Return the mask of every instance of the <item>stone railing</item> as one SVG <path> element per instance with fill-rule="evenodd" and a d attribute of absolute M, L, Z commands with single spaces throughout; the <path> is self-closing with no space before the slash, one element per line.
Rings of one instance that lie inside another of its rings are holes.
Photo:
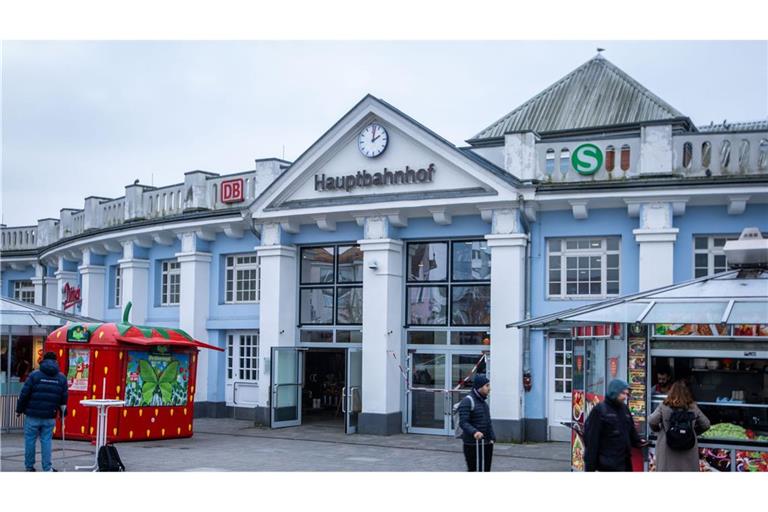
<path fill-rule="evenodd" d="M 592 141 L 544 141 L 536 144 L 536 177 L 540 180 L 550 182 L 572 182 L 619 179 L 636 176 L 639 172 L 640 138 L 634 137 Z"/>
<path fill-rule="evenodd" d="M 736 133 L 724 132 L 707 133 L 684 134 L 673 136 L 673 171 L 686 176 L 713 176 L 763 174 L 768 173 L 768 132 L 752 132 Z"/>
<path fill-rule="evenodd" d="M 37 247 L 37 236 L 38 226 L 7 227 L 2 225 L 0 236 L 1 240 L 1 246 L 3 250 L 22 250 L 33 249 Z"/>
<path fill-rule="evenodd" d="M 30 249 L 46 246 L 59 240 L 94 230 L 101 229 L 139 220 L 160 218 L 182 214 L 186 211 L 195 211 L 230 208 L 245 205 L 259 195 L 285 169 L 287 162 L 275 159 L 256 160 L 256 170 L 222 176 L 205 171 L 192 171 L 185 174 L 183 183 L 157 188 L 136 183 L 126 186 L 126 196 L 113 199 L 93 196 L 85 198 L 83 209 L 66 208 L 61 210 L 59 219 L 40 219 L 37 226 L 2 227 L 2 243 L 0 250 L 6 251 Z M 221 183 L 230 180 L 242 180 L 243 201 L 228 203 L 222 202 Z"/>

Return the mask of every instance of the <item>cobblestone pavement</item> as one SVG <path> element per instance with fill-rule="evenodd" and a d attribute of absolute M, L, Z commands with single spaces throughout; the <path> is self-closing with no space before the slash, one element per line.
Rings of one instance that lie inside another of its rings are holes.
<path fill-rule="evenodd" d="M 367 435 L 345 435 L 340 427 L 317 424 L 277 430 L 255 427 L 251 422 L 228 419 L 197 419 L 195 423 L 195 435 L 188 439 L 125 443 L 117 445 L 128 471 L 463 471 L 464 465 L 460 442 L 450 437 L 418 435 L 373 436 Z M 494 471 L 568 471 L 569 451 L 567 443 L 541 443 L 537 444 L 496 444 L 492 466 Z M 53 440 L 54 466 L 61 471 L 72 471 L 76 465 L 87 465 L 93 462 L 93 447 L 85 442 Z M 23 435 L 11 432 L 0 437 L 1 471 L 24 471 Z M 38 452 L 37 470 L 41 469 Z"/>

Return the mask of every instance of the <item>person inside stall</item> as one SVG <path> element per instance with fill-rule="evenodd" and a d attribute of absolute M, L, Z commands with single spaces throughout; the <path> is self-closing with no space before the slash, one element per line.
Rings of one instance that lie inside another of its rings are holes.
<path fill-rule="evenodd" d="M 654 393 L 658 394 L 667 395 L 672 385 L 672 378 L 671 371 L 666 367 L 660 367 L 656 373 L 656 383 L 654 387 Z"/>

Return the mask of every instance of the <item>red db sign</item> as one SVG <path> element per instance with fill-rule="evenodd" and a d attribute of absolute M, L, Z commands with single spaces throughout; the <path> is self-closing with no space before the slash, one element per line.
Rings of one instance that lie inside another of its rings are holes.
<path fill-rule="evenodd" d="M 243 178 L 238 178 L 221 182 L 221 201 L 224 203 L 235 203 L 244 201 L 244 182 Z"/>

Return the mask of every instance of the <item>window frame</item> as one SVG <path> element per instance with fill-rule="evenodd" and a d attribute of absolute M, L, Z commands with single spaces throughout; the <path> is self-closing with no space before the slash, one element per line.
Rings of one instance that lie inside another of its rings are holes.
<path fill-rule="evenodd" d="M 226 378 L 227 382 L 245 382 L 258 384 L 261 374 L 261 359 L 260 332 L 257 330 L 253 331 L 231 331 L 226 333 L 226 349 L 225 356 Z M 245 347 L 242 340 L 246 337 L 251 338 L 250 354 L 243 355 Z M 245 367 L 242 362 L 248 359 L 252 365 Z"/>
<path fill-rule="evenodd" d="M 122 284 L 121 267 L 119 264 L 114 266 L 113 280 L 113 284 L 112 307 L 114 308 L 120 308 L 122 302 L 121 300 Z"/>
<path fill-rule="evenodd" d="M 338 317 L 339 289 L 360 289 L 362 294 L 363 283 L 361 275 L 360 281 L 339 281 L 339 248 L 360 247 L 356 242 L 335 242 L 333 243 L 306 245 L 299 248 L 298 269 L 299 280 L 297 297 L 298 303 L 298 329 L 303 330 L 325 330 L 316 328 L 328 327 L 334 331 L 333 339 L 336 343 L 336 327 L 340 327 L 344 330 L 356 330 L 349 327 L 362 327 L 362 317 L 359 323 L 340 323 Z M 308 283 L 303 280 L 302 267 L 304 250 L 333 248 L 333 279 L 329 282 Z M 302 294 L 306 290 L 314 289 L 332 289 L 332 308 L 331 321 L 327 323 L 305 323 L 302 316 L 303 310 Z"/>
<path fill-rule="evenodd" d="M 21 301 L 26 303 L 35 304 L 35 293 L 34 284 L 31 280 L 27 279 L 23 279 L 21 280 L 17 280 L 13 282 L 13 296 L 15 300 Z M 31 300 L 27 300 L 23 298 L 27 294 L 31 294 Z"/>
<path fill-rule="evenodd" d="M 573 343 L 569 333 L 561 332 L 549 333 L 547 337 L 552 344 L 550 353 L 552 373 L 549 377 L 552 392 L 555 399 L 565 399 L 572 396 L 573 386 L 573 372 L 572 368 L 573 358 Z M 563 363 L 557 364 L 557 354 L 563 354 Z M 557 377 L 557 371 L 558 367 L 564 368 L 562 377 Z M 563 350 L 558 350 L 557 342 L 562 340 L 563 346 Z M 558 391 L 557 386 L 558 382 L 563 383 L 563 391 Z M 567 354 L 571 355 L 571 365 L 566 364 Z M 571 371 L 571 376 L 567 378 L 567 369 L 570 365 Z M 566 349 L 570 341 L 571 350 Z M 571 391 L 565 391 L 568 387 L 569 383 Z"/>
<path fill-rule="evenodd" d="M 455 262 L 454 253 L 454 245 L 470 242 L 480 242 L 485 244 L 486 250 L 490 251 L 485 238 L 473 237 L 461 238 L 416 240 L 407 240 L 404 255 L 405 260 L 404 265 L 406 276 L 404 299 L 404 326 L 406 330 L 426 330 L 423 328 L 442 329 L 454 331 L 490 330 L 490 317 L 488 324 L 455 324 L 453 316 L 453 293 L 454 287 L 488 287 L 490 297 L 491 277 L 490 272 L 487 279 L 454 279 Z M 441 243 L 446 245 L 446 280 L 412 280 L 409 265 L 410 246 L 422 244 L 436 244 Z M 446 322 L 438 324 L 425 324 L 411 323 L 411 308 L 410 297 L 411 289 L 426 287 L 444 288 L 446 292 Z M 490 298 L 489 299 L 489 316 L 490 312 Z M 490 265 L 492 270 L 492 259 Z"/>
<path fill-rule="evenodd" d="M 175 307 L 180 305 L 181 289 L 181 269 L 180 264 L 177 259 L 167 259 L 160 262 L 161 275 L 160 276 L 160 307 Z M 177 302 L 173 302 L 170 300 L 174 294 L 172 293 L 172 276 L 178 276 L 178 283 L 179 289 Z M 164 281 L 167 276 L 167 285 Z"/>
<path fill-rule="evenodd" d="M 726 243 L 730 240 L 738 240 L 740 234 L 736 233 L 728 234 L 697 234 L 693 235 L 692 246 L 692 259 L 691 276 L 694 278 L 710 276 L 715 274 L 715 256 L 725 256 L 724 247 L 715 247 L 714 244 L 715 239 L 725 239 Z M 699 254 L 707 254 L 707 273 L 702 276 L 697 276 L 697 269 L 699 268 L 696 263 L 696 256 Z M 707 249 L 697 249 L 696 243 L 701 237 L 707 239 Z M 725 267 L 724 271 L 728 269 L 726 256 Z"/>
<path fill-rule="evenodd" d="M 261 259 L 257 253 L 235 253 L 223 255 L 224 300 L 223 304 L 259 304 L 261 295 Z M 239 281 L 237 275 L 238 270 L 256 270 L 255 285 L 255 294 L 256 298 L 253 300 L 238 300 L 237 295 L 239 290 L 238 285 Z M 255 258 L 255 262 L 247 263 L 238 263 L 237 259 L 242 257 Z M 230 268 L 232 271 L 232 282 L 228 279 L 227 275 Z M 228 300 L 227 298 L 231 291 L 232 300 Z M 229 261 L 231 257 L 233 263 L 231 267 Z"/>
<path fill-rule="evenodd" d="M 592 236 L 566 237 L 554 236 L 545 238 L 546 252 L 545 277 L 546 300 L 596 300 L 620 296 L 622 280 L 621 274 L 622 264 L 621 249 L 622 235 L 596 235 Z M 567 294 L 567 258 L 569 257 L 601 257 L 600 274 L 601 294 Z M 617 281 L 618 289 L 616 293 L 608 293 L 608 257 L 612 255 L 616 255 L 618 259 L 617 267 L 618 277 Z M 560 294 L 551 294 L 551 273 L 553 269 L 550 264 L 550 256 L 560 256 Z M 601 240 L 601 249 L 567 249 L 566 242 L 580 240 Z M 551 249 L 551 244 L 555 239 L 560 241 L 560 250 L 553 253 Z M 618 249 L 608 249 L 608 242 L 611 238 L 618 241 Z"/>

